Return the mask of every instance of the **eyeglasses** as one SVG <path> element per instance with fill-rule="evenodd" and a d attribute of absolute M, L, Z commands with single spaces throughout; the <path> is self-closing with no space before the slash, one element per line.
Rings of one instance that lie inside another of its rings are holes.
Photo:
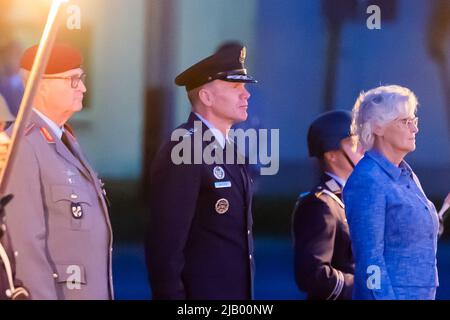
<path fill-rule="evenodd" d="M 86 73 L 82 73 L 81 75 L 75 75 L 64 77 L 57 77 L 47 76 L 43 76 L 43 79 L 62 79 L 71 80 L 71 88 L 75 89 L 76 88 L 78 87 L 80 81 L 83 81 L 81 82 L 85 83 L 86 75 Z"/>
<path fill-rule="evenodd" d="M 414 127 L 418 127 L 419 118 L 417 117 L 413 117 L 415 118 L 410 118 L 398 119 L 398 121 L 402 123 L 402 125 L 408 128 L 412 125 L 414 125 Z"/>

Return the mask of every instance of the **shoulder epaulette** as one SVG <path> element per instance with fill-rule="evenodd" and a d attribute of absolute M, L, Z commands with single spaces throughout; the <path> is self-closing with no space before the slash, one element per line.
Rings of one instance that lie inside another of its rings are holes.
<path fill-rule="evenodd" d="M 303 192 L 298 195 L 298 199 L 302 199 L 309 195 L 310 194 L 312 193 L 309 191 L 307 192 Z"/>
<path fill-rule="evenodd" d="M 316 197 L 319 198 L 323 195 L 326 195 L 330 197 L 334 200 L 343 208 L 345 208 L 345 206 L 341 199 L 332 192 L 326 189 L 323 189 L 323 187 L 320 191 L 316 191 L 315 194 Z"/>
<path fill-rule="evenodd" d="M 46 127 L 40 127 L 40 131 L 43 136 L 48 143 L 55 143 L 55 140 L 53 136 Z"/>
<path fill-rule="evenodd" d="M 184 134 L 184 138 L 185 137 L 189 136 L 193 134 L 197 131 L 197 128 L 191 128 L 186 130 L 188 131 L 188 132 Z"/>

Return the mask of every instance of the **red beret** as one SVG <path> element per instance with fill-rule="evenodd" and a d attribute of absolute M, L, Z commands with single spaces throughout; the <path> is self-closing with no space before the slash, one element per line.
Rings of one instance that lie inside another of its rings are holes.
<path fill-rule="evenodd" d="M 44 73 L 47 74 L 53 74 L 65 72 L 70 70 L 75 69 L 80 67 L 83 61 L 80 51 L 70 46 L 63 44 L 55 44 L 50 55 L 47 67 Z M 20 66 L 24 69 L 30 71 L 32 67 L 38 48 L 38 46 L 36 45 L 27 49 L 23 54 L 21 60 Z"/>

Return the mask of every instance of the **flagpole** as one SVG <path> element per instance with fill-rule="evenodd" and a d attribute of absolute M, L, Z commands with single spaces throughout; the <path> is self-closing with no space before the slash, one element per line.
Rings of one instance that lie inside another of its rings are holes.
<path fill-rule="evenodd" d="M 53 47 L 58 29 L 58 15 L 62 3 L 66 3 L 70 0 L 53 0 L 48 16 L 46 24 L 40 41 L 36 56 L 27 82 L 25 88 L 23 97 L 20 105 L 18 114 L 15 121 L 7 154 L 5 158 L 5 163 L 0 173 L 0 194 L 4 194 L 10 175 L 9 167 L 14 161 L 17 149 L 22 139 L 29 115 L 30 115 L 34 98 L 38 87 L 39 81 L 47 66 L 48 60 Z"/>

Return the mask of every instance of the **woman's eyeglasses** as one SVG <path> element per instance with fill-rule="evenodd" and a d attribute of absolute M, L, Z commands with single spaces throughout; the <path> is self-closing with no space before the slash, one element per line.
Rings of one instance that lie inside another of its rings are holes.
<path fill-rule="evenodd" d="M 413 117 L 415 118 L 410 118 L 398 119 L 399 122 L 403 124 L 402 125 L 408 128 L 412 125 L 414 125 L 414 127 L 418 127 L 419 118 L 417 117 Z"/>

